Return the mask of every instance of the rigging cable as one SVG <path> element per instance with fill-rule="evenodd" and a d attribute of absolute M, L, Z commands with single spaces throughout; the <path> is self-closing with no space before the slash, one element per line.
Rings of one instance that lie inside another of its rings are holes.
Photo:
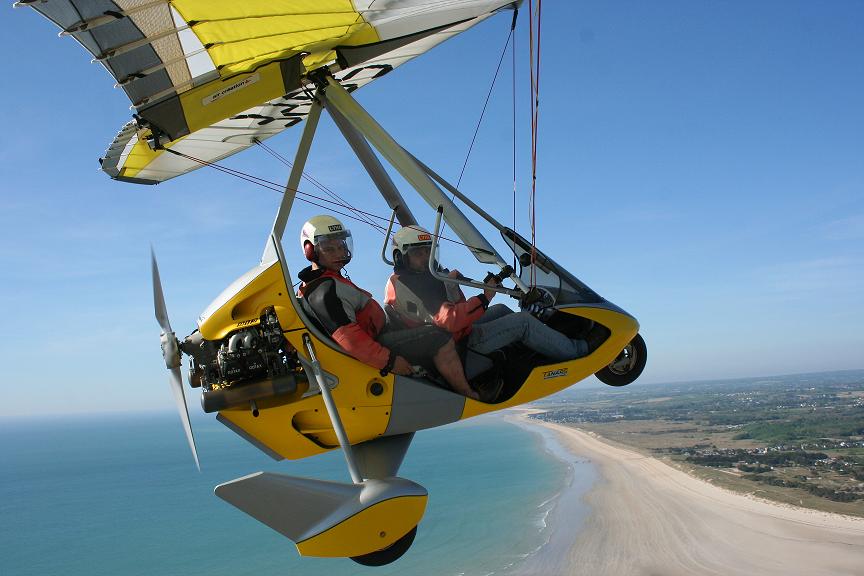
<path fill-rule="evenodd" d="M 354 207 L 347 201 L 334 192 L 322 183 L 317 180 L 305 171 L 303 171 L 302 176 L 320 190 L 332 198 L 335 203 L 356 214 L 361 220 L 373 226 L 377 225 L 371 221 L 368 216 Z M 273 149 L 256 138 L 255 143 L 261 148 L 288 167 L 293 169 L 293 163 Z"/>
<path fill-rule="evenodd" d="M 458 189 L 467 166 L 468 161 L 474 145 L 496 82 L 501 66 L 515 28 L 518 11 L 514 10 L 514 14 L 509 32 L 495 71 L 494 75 L 478 120 L 457 182 L 456 187 Z"/>
<path fill-rule="evenodd" d="M 514 14 L 511 22 L 511 26 L 500 57 L 489 89 L 472 137 L 457 183 L 455 187 L 458 189 L 462 179 L 481 125 L 490 99 L 505 55 L 512 37 L 515 45 L 514 33 L 518 14 L 518 9 L 514 8 Z M 446 228 L 446 220 L 442 225 L 440 234 L 442 234 Z M 455 194 L 451 194 L 451 201 L 455 201 Z"/>
<path fill-rule="evenodd" d="M 536 193 L 538 122 L 539 114 L 540 48 L 541 12 L 542 0 L 537 0 L 536 19 L 536 40 L 535 36 L 535 12 L 533 8 L 533 0 L 529 0 L 529 40 L 530 44 L 529 57 L 531 102 L 530 100 L 531 118 L 531 189 L 529 199 L 529 214 L 531 230 L 531 257 L 532 263 L 536 258 Z M 536 270 L 532 266 L 531 281 L 532 288 L 536 283 Z"/>
<path fill-rule="evenodd" d="M 297 190 L 293 190 L 298 196 L 298 200 L 330 210 L 340 215 L 371 226 L 384 235 L 385 227 L 372 221 L 371 218 L 389 222 L 389 218 L 384 217 L 357 209 L 348 202 L 304 171 L 302 176 L 332 199 L 327 199 Z M 512 57 L 513 65 L 513 182 L 514 232 L 516 215 L 516 157 L 515 66 L 515 38 L 514 33 L 519 9 L 515 8 L 510 28 L 489 89 L 456 185 L 458 187 L 464 174 L 497 79 L 506 52 L 512 37 L 513 41 Z M 284 192 L 285 186 L 235 169 L 229 168 L 173 150 L 164 148 L 169 152 L 202 165 L 211 167 L 246 181 L 280 193 Z M 256 144 L 290 168 L 293 164 L 277 152 L 260 141 L 255 139 Z M 304 196 L 338 206 L 355 214 L 347 214 L 302 197 Z M 461 245 L 473 250 L 479 250 L 462 242 L 443 236 L 443 226 L 438 239 Z M 533 246 L 533 218 L 532 220 L 532 250 Z M 533 71 L 532 73 L 532 96 L 533 94 Z M 532 142 L 534 133 L 532 128 Z"/>
<path fill-rule="evenodd" d="M 514 34 L 511 49 L 511 103 L 512 125 L 512 174 L 513 180 L 512 201 L 513 224 L 512 229 L 514 233 L 516 232 L 517 220 L 517 151 L 516 144 L 517 140 L 516 131 L 516 50 L 517 35 Z M 514 270 L 518 270 L 515 246 L 515 242 L 513 242 L 513 262 L 512 266 Z M 514 12 L 513 21 L 511 25 L 511 31 L 515 29 L 516 21 L 518 14 L 518 8 L 514 8 Z"/>
<path fill-rule="evenodd" d="M 241 171 L 204 160 L 195 157 L 166 147 L 165 151 L 205 166 L 210 167 L 224 173 L 282 194 L 286 186 Z M 362 211 L 349 205 L 345 205 L 338 202 L 296 189 L 291 190 L 300 196 L 298 200 L 332 211 L 342 216 L 370 225 L 383 234 L 386 227 L 354 215 L 339 211 L 330 206 L 301 197 L 304 196 L 329 204 L 334 204 L 341 208 L 351 210 L 356 214 L 385 221 L 390 219 L 370 213 Z"/>
<path fill-rule="evenodd" d="M 164 151 L 216 170 L 270 190 L 283 194 L 286 187 L 284 185 L 231 168 L 191 156 L 191 155 L 164 147 Z M 382 234 L 386 234 L 386 226 L 362 219 L 354 215 L 337 210 L 332 207 L 304 198 L 304 196 L 330 204 L 335 204 L 342 208 L 347 208 L 336 201 L 325 198 L 296 189 L 289 189 L 298 195 L 298 200 L 328 210 L 345 217 L 371 226 Z M 371 219 L 373 218 L 385 222 L 389 222 L 390 218 L 355 208 L 348 205 L 348 209 Z M 474 247 L 458 240 L 441 235 L 438 239 L 462 246 L 474 251 L 485 251 L 481 248 Z"/>

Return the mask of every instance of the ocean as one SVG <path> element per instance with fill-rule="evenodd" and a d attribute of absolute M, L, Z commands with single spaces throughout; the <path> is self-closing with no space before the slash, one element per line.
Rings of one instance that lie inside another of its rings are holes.
<path fill-rule="evenodd" d="M 159 413 L 0 420 L 0 573 L 11 576 L 61 574 L 65 576 L 104 574 L 119 575 L 291 575 L 350 574 L 482 576 L 520 572 L 541 554 L 567 545 L 586 514 L 581 497 L 595 476 L 591 465 L 566 453 L 551 433 L 492 416 L 418 433 L 399 474 L 423 485 L 431 495 L 413 547 L 393 565 L 369 569 L 346 559 L 300 558 L 293 543 L 212 495 L 214 485 L 260 470 L 350 482 L 342 455 L 335 452 L 301 461 L 275 462 L 212 419 L 193 421 L 203 472 L 196 472 L 176 414 Z"/>

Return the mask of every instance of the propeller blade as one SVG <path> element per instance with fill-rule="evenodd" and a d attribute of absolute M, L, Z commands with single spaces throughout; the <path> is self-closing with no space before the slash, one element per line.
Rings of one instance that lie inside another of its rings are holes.
<path fill-rule="evenodd" d="M 172 332 L 167 312 L 157 263 L 154 250 L 151 245 L 152 276 L 154 300 L 155 314 L 157 321 L 165 334 Z"/>
<path fill-rule="evenodd" d="M 155 316 L 162 330 L 161 339 L 163 357 L 170 372 L 169 381 L 188 442 L 197 468 L 200 473 L 200 465 L 182 383 L 180 352 L 177 339 L 171 328 L 164 299 L 160 276 L 154 250 L 151 245 L 152 276 Z"/>
<path fill-rule="evenodd" d="M 192 454 L 195 461 L 196 467 L 200 473 L 200 465 L 193 433 L 184 394 L 180 366 L 171 369 L 169 379 L 174 396 Z"/>

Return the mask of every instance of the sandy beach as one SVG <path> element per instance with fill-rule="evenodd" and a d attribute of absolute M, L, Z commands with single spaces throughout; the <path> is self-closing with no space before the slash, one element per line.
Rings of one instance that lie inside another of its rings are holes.
<path fill-rule="evenodd" d="M 558 575 L 775 575 L 864 575 L 864 520 L 781 505 L 725 490 L 693 477 L 658 460 L 606 442 L 594 435 L 570 427 L 531 420 L 532 425 L 545 426 L 557 434 L 561 444 L 578 456 L 589 459 L 597 468 L 600 477 L 585 497 L 590 511 L 581 530 L 575 531 L 571 548 L 565 553 L 544 554 L 542 550 L 525 564 L 520 573 Z M 567 518 L 556 518 L 553 530 L 567 530 Z"/>

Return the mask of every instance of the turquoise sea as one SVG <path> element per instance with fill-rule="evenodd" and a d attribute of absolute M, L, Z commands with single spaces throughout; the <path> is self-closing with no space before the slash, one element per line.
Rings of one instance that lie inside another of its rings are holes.
<path fill-rule="evenodd" d="M 365 568 L 345 559 L 300 558 L 293 543 L 212 495 L 214 485 L 259 470 L 350 481 L 340 452 L 300 461 L 273 461 L 213 420 L 194 420 L 203 472 L 196 472 L 175 413 L 18 419 L 0 421 L 0 573 L 7 575 L 206 575 L 284 574 L 293 575 L 484 575 L 522 572 L 537 556 L 566 545 L 585 513 L 579 496 L 592 483 L 593 468 L 564 452 L 551 435 L 498 417 L 485 417 L 417 434 L 399 474 L 426 486 L 431 498 L 413 546 L 399 561 L 382 568 Z"/>

